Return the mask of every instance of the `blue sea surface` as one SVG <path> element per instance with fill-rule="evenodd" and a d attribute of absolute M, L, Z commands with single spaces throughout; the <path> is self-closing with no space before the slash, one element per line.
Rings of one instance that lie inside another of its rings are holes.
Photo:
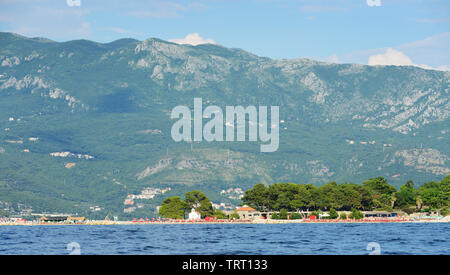
<path fill-rule="evenodd" d="M 450 254 L 450 223 L 397 223 L 395 224 L 254 224 L 206 224 L 164 225 L 155 224 L 149 225 L 112 225 L 88 226 L 84 225 L 64 226 L 0 226 L 0 254 L 70 254 L 76 252 L 83 254 L 233 254 L 237 255 L 256 254 L 369 254 L 368 244 L 374 242 L 379 244 L 380 254 Z M 77 248 L 79 244 L 79 250 L 72 250 Z"/>

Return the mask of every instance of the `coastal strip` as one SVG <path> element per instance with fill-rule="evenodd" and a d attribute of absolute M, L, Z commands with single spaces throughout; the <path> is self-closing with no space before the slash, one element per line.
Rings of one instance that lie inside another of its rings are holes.
<path fill-rule="evenodd" d="M 0 223 L 0 226 L 46 226 L 65 225 L 69 226 L 84 225 L 169 225 L 173 225 L 177 224 L 179 225 L 202 224 L 255 224 L 350 224 L 365 224 L 388 223 L 446 223 L 450 222 L 450 216 L 449 216 L 438 219 L 385 219 L 339 220 L 311 220 L 307 219 L 289 220 L 275 220 L 269 219 L 241 220 L 227 221 L 229 220 L 203 221 L 191 221 L 187 220 L 169 221 L 146 221 L 142 222 L 136 221 L 116 221 L 94 220 L 83 223 L 42 223 L 30 221 L 22 222 L 8 222 Z"/>

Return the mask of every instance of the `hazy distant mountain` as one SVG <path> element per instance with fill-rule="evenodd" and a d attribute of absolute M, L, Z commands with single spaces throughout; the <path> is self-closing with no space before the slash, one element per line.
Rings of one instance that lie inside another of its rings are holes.
<path fill-rule="evenodd" d="M 450 172 L 449 116 L 450 112 L 449 73 L 412 67 L 374 66 L 323 63 L 307 59 L 275 60 L 257 56 L 239 49 L 231 49 L 216 45 L 179 45 L 153 38 L 143 41 L 124 39 L 105 44 L 82 40 L 59 43 L 43 38 L 29 38 L 9 33 L 0 33 L 0 208 L 21 209 L 32 207 L 34 211 L 62 211 L 94 216 L 113 214 L 133 216 L 149 216 L 164 196 L 181 195 L 187 190 L 198 189 L 205 191 L 215 202 L 235 203 L 241 190 L 258 183 L 290 182 L 322 184 L 332 180 L 358 183 L 370 177 L 383 176 L 397 186 L 412 178 L 417 184 L 441 178 Z M 180 104 L 192 106 L 194 97 L 202 97 L 204 106 L 215 104 L 223 108 L 227 105 L 280 105 L 280 147 L 276 153 L 260 153 L 259 143 L 247 142 L 184 143 L 175 143 L 170 136 L 172 108 Z M 142 195 L 132 198 L 124 205 L 127 195 Z"/>

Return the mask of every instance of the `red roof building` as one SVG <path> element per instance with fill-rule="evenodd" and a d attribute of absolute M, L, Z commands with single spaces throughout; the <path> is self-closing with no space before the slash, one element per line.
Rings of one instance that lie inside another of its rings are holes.
<path fill-rule="evenodd" d="M 253 219 L 258 218 L 260 217 L 260 213 L 256 210 L 252 208 L 247 206 L 244 206 L 237 209 L 236 210 L 240 217 L 240 219 Z"/>
<path fill-rule="evenodd" d="M 240 211 L 256 211 L 256 210 L 250 207 L 247 206 L 241 207 L 235 210 L 239 212 Z"/>

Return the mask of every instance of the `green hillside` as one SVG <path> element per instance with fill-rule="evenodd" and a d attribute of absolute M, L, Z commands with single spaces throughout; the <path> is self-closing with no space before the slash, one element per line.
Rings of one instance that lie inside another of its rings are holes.
<path fill-rule="evenodd" d="M 28 38 L 10 33 L 0 33 L 0 207 L 12 213 L 31 208 L 33 212 L 69 212 L 96 218 L 114 214 L 122 218 L 154 215 L 156 206 L 167 196 L 181 195 L 195 189 L 203 190 L 214 203 L 238 204 L 241 192 L 235 188 L 248 189 L 259 182 L 270 184 L 278 182 L 312 183 L 319 186 L 331 181 L 359 183 L 373 177 L 382 176 L 398 187 L 411 178 L 418 184 L 441 179 L 450 172 L 449 120 L 450 108 L 449 85 L 450 73 L 405 66 L 371 66 L 323 63 L 307 59 L 275 60 L 257 56 L 239 49 L 232 49 L 210 44 L 197 46 L 179 45 L 153 38 L 143 41 L 124 39 L 105 44 L 84 40 L 69 41 L 60 43 L 40 38 Z M 202 97 L 204 106 L 216 105 L 224 109 L 228 105 L 280 106 L 280 147 L 275 153 L 260 153 L 259 142 L 225 142 L 177 143 L 172 140 L 170 130 L 174 121 L 170 119 L 170 111 L 177 105 L 193 106 L 193 97 Z M 140 199 L 131 197 L 134 204 L 124 205 L 128 195 L 142 195 Z"/>

